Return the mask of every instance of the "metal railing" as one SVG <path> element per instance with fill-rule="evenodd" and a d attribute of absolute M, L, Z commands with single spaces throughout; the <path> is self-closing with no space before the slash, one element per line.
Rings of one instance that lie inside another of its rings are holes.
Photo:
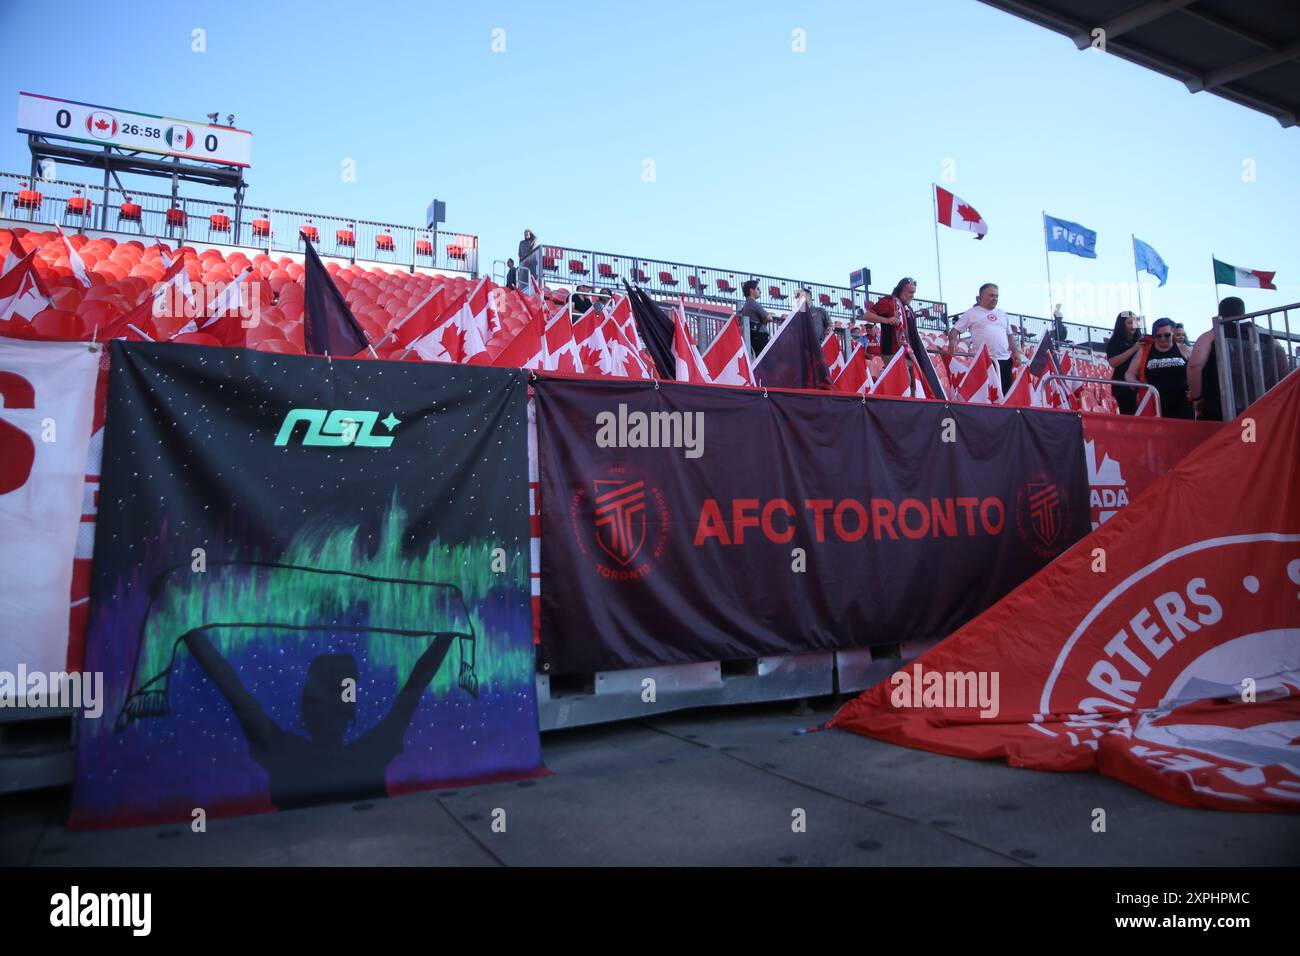
<path fill-rule="evenodd" d="M 1221 407 L 1224 421 L 1230 421 L 1297 368 L 1299 333 L 1293 333 L 1290 327 L 1290 313 L 1300 311 L 1300 302 L 1255 312 L 1238 317 L 1216 317 L 1212 320 Z M 1267 323 L 1267 332 L 1261 331 L 1261 319 Z M 1275 320 L 1280 315 L 1281 328 L 1276 327 Z"/>
<path fill-rule="evenodd" d="M 871 299 L 893 290 L 853 290 L 848 287 L 728 269 L 554 245 L 541 246 L 541 271 L 545 281 L 566 286 L 586 285 L 595 290 L 606 288 L 617 291 L 624 280 L 641 285 L 651 296 L 666 297 L 686 296 L 692 299 L 738 306 L 742 299 L 741 283 L 751 278 L 759 282 L 759 304 L 769 312 L 789 312 L 796 288 L 809 287 L 813 303 L 825 309 L 832 320 L 851 320 L 861 318 Z M 918 326 L 931 330 L 946 330 L 951 313 L 944 303 L 917 297 L 911 305 L 918 313 Z M 1041 340 L 1044 332 L 1056 329 L 1053 319 L 1008 312 L 1022 344 Z M 1111 329 L 1063 321 L 1066 340 L 1078 343 L 1102 342 Z"/>
<path fill-rule="evenodd" d="M 180 196 L 174 204 L 171 195 L 93 186 L 55 180 L 43 180 L 0 172 L 0 217 L 80 231 L 93 230 L 125 233 L 180 242 L 213 243 L 260 249 L 266 252 L 303 252 L 308 237 L 322 254 L 381 264 L 463 271 L 478 276 L 478 236 L 244 204 L 237 212 L 232 204 Z M 23 202 L 21 193 L 40 195 Z"/>
<path fill-rule="evenodd" d="M 1113 379 L 1071 375 L 1050 372 L 1042 378 L 1044 385 L 1050 381 L 1073 382 L 1102 386 L 1134 388 L 1139 391 L 1146 391 L 1149 398 L 1154 402 L 1156 417 L 1161 417 L 1163 413 L 1161 408 L 1159 392 L 1156 388 L 1148 383 L 1132 382 L 1122 379 Z M 1140 414 L 1145 406 L 1140 401 L 1135 414 Z"/>

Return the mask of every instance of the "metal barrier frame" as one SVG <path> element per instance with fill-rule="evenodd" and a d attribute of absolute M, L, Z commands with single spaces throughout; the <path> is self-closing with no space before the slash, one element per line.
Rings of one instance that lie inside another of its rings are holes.
<path fill-rule="evenodd" d="M 1234 317 L 1215 316 L 1212 320 L 1221 407 L 1226 422 L 1232 420 L 1297 367 L 1297 346 L 1300 336 L 1291 332 L 1289 318 L 1292 310 L 1300 311 L 1299 302 Z M 1283 354 L 1286 371 L 1277 370 L 1277 382 L 1269 386 L 1264 368 L 1258 321 L 1261 316 L 1268 319 L 1268 336 L 1274 345 L 1285 342 Z M 1240 354 L 1240 363 L 1234 360 L 1225 330 L 1228 325 L 1238 326 L 1237 341 L 1249 341 L 1249 355 Z M 1246 402 L 1241 408 L 1237 408 L 1234 368 L 1235 364 L 1240 364 L 1241 381 Z M 1283 330 L 1279 332 L 1273 325 L 1273 315 L 1282 312 Z M 1246 323 L 1247 335 L 1244 340 L 1240 334 L 1240 325 Z"/>
<path fill-rule="evenodd" d="M 1136 382 L 1131 382 L 1121 379 L 1098 378 L 1085 376 L 1066 375 L 1050 372 L 1042 378 L 1045 384 L 1051 380 L 1098 384 L 1112 386 L 1119 385 L 1148 391 L 1154 400 L 1157 417 L 1163 417 L 1159 394 L 1155 387 L 1148 383 Z"/>

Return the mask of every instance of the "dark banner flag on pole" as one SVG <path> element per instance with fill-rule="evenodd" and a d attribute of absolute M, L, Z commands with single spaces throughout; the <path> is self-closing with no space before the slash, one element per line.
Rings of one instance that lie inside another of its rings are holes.
<path fill-rule="evenodd" d="M 831 385 L 829 371 L 809 313 L 806 308 L 791 315 L 782 323 L 753 364 L 755 377 L 759 385 L 776 388 L 829 389 Z"/>
<path fill-rule="evenodd" d="M 342 295 L 321 262 L 310 241 L 304 240 L 306 249 L 304 265 L 304 347 L 307 354 L 353 357 L 369 345 L 367 337 L 348 307 Z"/>
<path fill-rule="evenodd" d="M 631 286 L 625 281 L 624 283 L 640 337 L 655 364 L 658 376 L 663 379 L 674 380 L 676 376 L 676 361 L 673 350 L 674 324 L 648 296 L 640 287 Z"/>
<path fill-rule="evenodd" d="M 543 378 L 535 385 L 541 492 L 541 657 L 550 674 L 570 674 L 712 660 L 733 660 L 943 638 L 1063 552 L 1089 529 L 1088 481 L 1080 419 L 1055 412 L 790 392 L 707 389 L 672 383 L 580 382 Z"/>

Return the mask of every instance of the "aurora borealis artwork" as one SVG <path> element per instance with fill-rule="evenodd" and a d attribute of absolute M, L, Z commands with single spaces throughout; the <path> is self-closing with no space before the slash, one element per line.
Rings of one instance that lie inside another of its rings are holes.
<path fill-rule="evenodd" d="M 194 808 L 219 816 L 394 794 L 433 786 L 540 773 L 529 596 L 525 382 L 519 372 L 429 363 L 342 361 L 189 346 L 114 342 L 85 668 L 103 672 L 107 698 L 103 718 L 81 723 L 71 825 L 77 829 L 190 820 Z"/>

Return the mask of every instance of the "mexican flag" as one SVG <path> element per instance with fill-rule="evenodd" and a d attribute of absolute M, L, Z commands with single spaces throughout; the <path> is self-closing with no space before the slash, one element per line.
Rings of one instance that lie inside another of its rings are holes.
<path fill-rule="evenodd" d="M 1229 286 L 1276 290 L 1276 286 L 1272 283 L 1276 272 L 1269 272 L 1239 268 L 1220 261 L 1215 258 L 1213 264 L 1216 284 Z"/>

